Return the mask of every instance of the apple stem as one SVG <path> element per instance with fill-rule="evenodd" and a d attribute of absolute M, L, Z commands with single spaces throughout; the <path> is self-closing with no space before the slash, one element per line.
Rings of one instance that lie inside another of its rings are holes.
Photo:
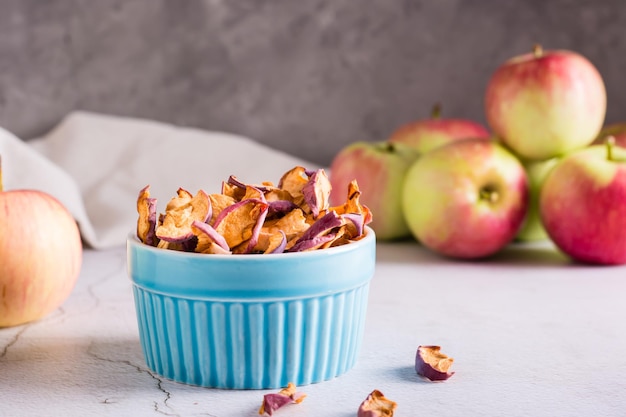
<path fill-rule="evenodd" d="M 615 137 L 611 135 L 605 139 L 605 141 L 607 149 L 607 160 L 613 160 L 613 148 L 615 144 Z"/>
<path fill-rule="evenodd" d="M 433 107 L 431 113 L 431 118 L 434 119 L 439 119 L 441 116 L 441 105 L 440 103 L 436 103 Z"/>
<path fill-rule="evenodd" d="M 540 58 L 543 54 L 543 49 L 541 45 L 539 44 L 535 44 L 533 47 L 533 53 L 535 58 Z"/>

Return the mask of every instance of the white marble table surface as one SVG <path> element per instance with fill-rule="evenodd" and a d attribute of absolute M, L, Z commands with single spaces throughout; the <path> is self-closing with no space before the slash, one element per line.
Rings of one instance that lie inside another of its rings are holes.
<path fill-rule="evenodd" d="M 572 264 L 549 245 L 512 246 L 493 260 L 478 262 L 457 262 L 439 258 L 411 242 L 378 245 L 376 273 L 371 285 L 366 331 L 357 365 L 344 375 L 327 382 L 300 387 L 308 396 L 300 405 L 290 405 L 276 412 L 274 416 L 307 416 L 344 417 L 355 416 L 359 403 L 375 388 L 399 404 L 395 416 L 510 416 L 626 416 L 626 267 L 592 267 Z M 146 368 L 140 346 L 130 281 L 126 272 L 125 247 L 103 251 L 85 251 L 83 270 L 75 290 L 61 308 L 36 323 L 0 330 L 0 416 L 193 416 L 236 417 L 256 416 L 264 393 L 273 391 L 230 391 L 188 386 L 160 378 Z M 453 357 L 455 375 L 446 382 L 434 383 L 421 380 L 413 370 L 415 351 L 418 345 L 439 344 L 443 352 Z"/>

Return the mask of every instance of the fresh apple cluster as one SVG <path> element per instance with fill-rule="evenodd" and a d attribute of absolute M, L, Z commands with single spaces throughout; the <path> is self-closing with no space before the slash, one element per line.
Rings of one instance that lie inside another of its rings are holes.
<path fill-rule="evenodd" d="M 433 251 L 449 257 L 467 259 L 483 258 L 494 254 L 513 241 L 551 240 L 560 250 L 575 260 L 593 264 L 626 264 L 626 122 L 604 126 L 607 104 L 606 90 L 601 74 L 589 60 L 577 52 L 566 50 L 544 50 L 537 44 L 531 52 L 510 58 L 496 69 L 487 83 L 484 99 L 487 127 L 471 120 L 441 117 L 438 105 L 430 118 L 417 120 L 401 126 L 384 141 L 353 143 L 339 151 L 330 165 L 330 184 L 342 184 L 353 177 L 357 180 L 363 194 L 363 202 L 374 214 L 371 225 L 380 240 L 414 238 Z"/>

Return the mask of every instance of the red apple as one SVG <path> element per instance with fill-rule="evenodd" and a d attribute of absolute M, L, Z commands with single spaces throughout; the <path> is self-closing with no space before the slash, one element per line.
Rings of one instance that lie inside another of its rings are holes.
<path fill-rule="evenodd" d="M 604 144 L 608 137 L 613 137 L 616 145 L 621 147 L 626 148 L 626 122 L 619 122 L 621 123 L 616 123 L 605 126 L 600 132 L 592 144 Z"/>
<path fill-rule="evenodd" d="M 626 264 L 626 149 L 615 147 L 610 143 L 605 145 L 595 145 L 574 152 L 567 156 L 554 167 L 544 182 L 540 196 L 540 215 L 546 231 L 558 248 L 575 260 L 596 264 Z"/>
<path fill-rule="evenodd" d="M 62 304 L 69 295 L 74 287 L 79 274 L 82 260 L 82 245 L 78 227 L 74 219 L 62 204 L 46 193 L 35 190 L 17 190 L 3 191 L 0 183 L 0 231 L 0 323 L 0 327 L 14 326 L 42 318 Z"/>
<path fill-rule="evenodd" d="M 503 63 L 494 73 L 488 82 L 485 98 L 485 107 L 488 124 L 496 135 L 516 154 L 526 159 L 543 160 L 563 155 L 576 149 L 585 147 L 592 143 L 602 127 L 606 112 L 606 92 L 603 80 L 597 69 L 588 59 L 577 53 L 566 50 L 543 51 L 541 47 L 537 45 L 532 53 L 517 56 Z"/>
<path fill-rule="evenodd" d="M 427 152 L 435 148 L 454 141 L 472 138 L 490 138 L 490 133 L 484 126 L 477 122 L 471 120 L 455 118 L 441 118 L 441 109 L 439 105 L 435 105 L 430 118 L 419 120 L 402 125 L 390 136 L 389 141 L 393 143 L 403 143 L 413 147 L 422 154 Z"/>
<path fill-rule="evenodd" d="M 405 145 L 385 142 L 355 142 L 340 150 L 333 160 L 329 170 L 329 177 L 332 188 L 330 199 L 332 205 L 342 204 L 345 200 L 347 191 L 347 184 L 356 179 L 362 193 L 360 201 L 370 209 L 373 215 L 373 219 L 370 225 L 376 233 L 377 239 L 382 240 L 399 239 L 412 236 L 402 213 L 401 192 L 406 171 L 419 155 L 415 150 Z"/>
<path fill-rule="evenodd" d="M 421 156 L 407 172 L 403 192 L 403 207 L 407 222 L 414 235 L 424 246 L 449 257 L 470 259 L 486 257 L 497 252 L 512 240 L 522 225 L 527 210 L 529 195 L 527 175 L 520 161 L 510 152 L 495 141 L 484 139 L 476 139 L 450 143 Z"/>

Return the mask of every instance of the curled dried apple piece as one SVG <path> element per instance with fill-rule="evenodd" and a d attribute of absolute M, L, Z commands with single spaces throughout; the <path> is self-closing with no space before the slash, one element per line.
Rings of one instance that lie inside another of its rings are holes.
<path fill-rule="evenodd" d="M 268 204 L 260 199 L 246 199 L 225 208 L 217 217 L 214 222 L 214 229 L 225 238 L 230 248 L 237 246 L 251 238 L 253 234 L 253 229 L 257 224 L 259 217 L 267 212 Z"/>
<path fill-rule="evenodd" d="M 277 393 L 265 394 L 263 400 L 262 404 L 259 410 L 259 414 L 262 415 L 266 414 L 272 416 L 274 412 L 285 405 L 294 403 L 295 404 L 302 402 L 306 396 L 306 394 L 296 391 L 296 386 L 290 382 L 287 387 L 282 389 Z"/>
<path fill-rule="evenodd" d="M 275 254 L 282 253 L 285 251 L 287 240 L 285 232 L 280 229 L 277 234 L 271 235 L 269 239 L 268 246 L 264 252 L 264 253 L 269 254 Z"/>
<path fill-rule="evenodd" d="M 285 190 L 291 195 L 293 202 L 299 206 L 304 206 L 304 200 L 303 189 L 309 181 L 308 171 L 303 167 L 297 166 L 283 174 L 278 183 L 278 188 Z"/>
<path fill-rule="evenodd" d="M 161 224 L 156 227 L 156 236 L 161 240 L 169 242 L 182 242 L 192 238 L 194 235 L 190 225 L 195 221 L 205 222 L 211 215 L 211 206 L 209 197 L 203 190 L 199 190 L 195 196 L 182 189 L 178 189 L 178 196 L 171 199 L 166 208 L 166 211 Z"/>
<path fill-rule="evenodd" d="M 332 187 L 327 175 L 323 169 L 320 169 L 312 173 L 307 183 L 303 186 L 302 191 L 305 202 L 314 218 L 317 218 L 321 212 L 326 211 L 329 207 L 329 200 Z"/>
<path fill-rule="evenodd" d="M 358 410 L 357 417 L 392 417 L 397 406 L 397 403 L 385 397 L 381 391 L 377 390 L 373 390 L 361 404 Z"/>
<path fill-rule="evenodd" d="M 208 223 L 213 224 L 215 220 L 224 209 L 238 202 L 232 197 L 228 195 L 224 194 L 210 194 L 209 197 L 212 209 L 212 215 L 208 222 Z"/>
<path fill-rule="evenodd" d="M 224 237 L 216 231 L 213 227 L 206 223 L 197 221 L 194 221 L 191 226 L 193 233 L 197 236 L 198 240 L 195 250 L 196 252 L 205 253 L 226 253 L 231 251 Z M 219 248 L 215 248 L 216 244 Z"/>
<path fill-rule="evenodd" d="M 429 345 L 418 347 L 415 360 L 415 369 L 417 374 L 431 381 L 444 381 L 451 377 L 455 373 L 449 371 L 454 359 L 440 352 L 440 346 Z"/>
<path fill-rule="evenodd" d="M 139 216 L 137 224 L 137 236 L 142 242 L 151 246 L 155 246 L 158 244 L 158 240 L 156 236 L 156 231 L 157 215 L 156 211 L 157 199 L 150 197 L 150 186 L 146 185 L 140 192 L 137 201 L 137 209 Z"/>

